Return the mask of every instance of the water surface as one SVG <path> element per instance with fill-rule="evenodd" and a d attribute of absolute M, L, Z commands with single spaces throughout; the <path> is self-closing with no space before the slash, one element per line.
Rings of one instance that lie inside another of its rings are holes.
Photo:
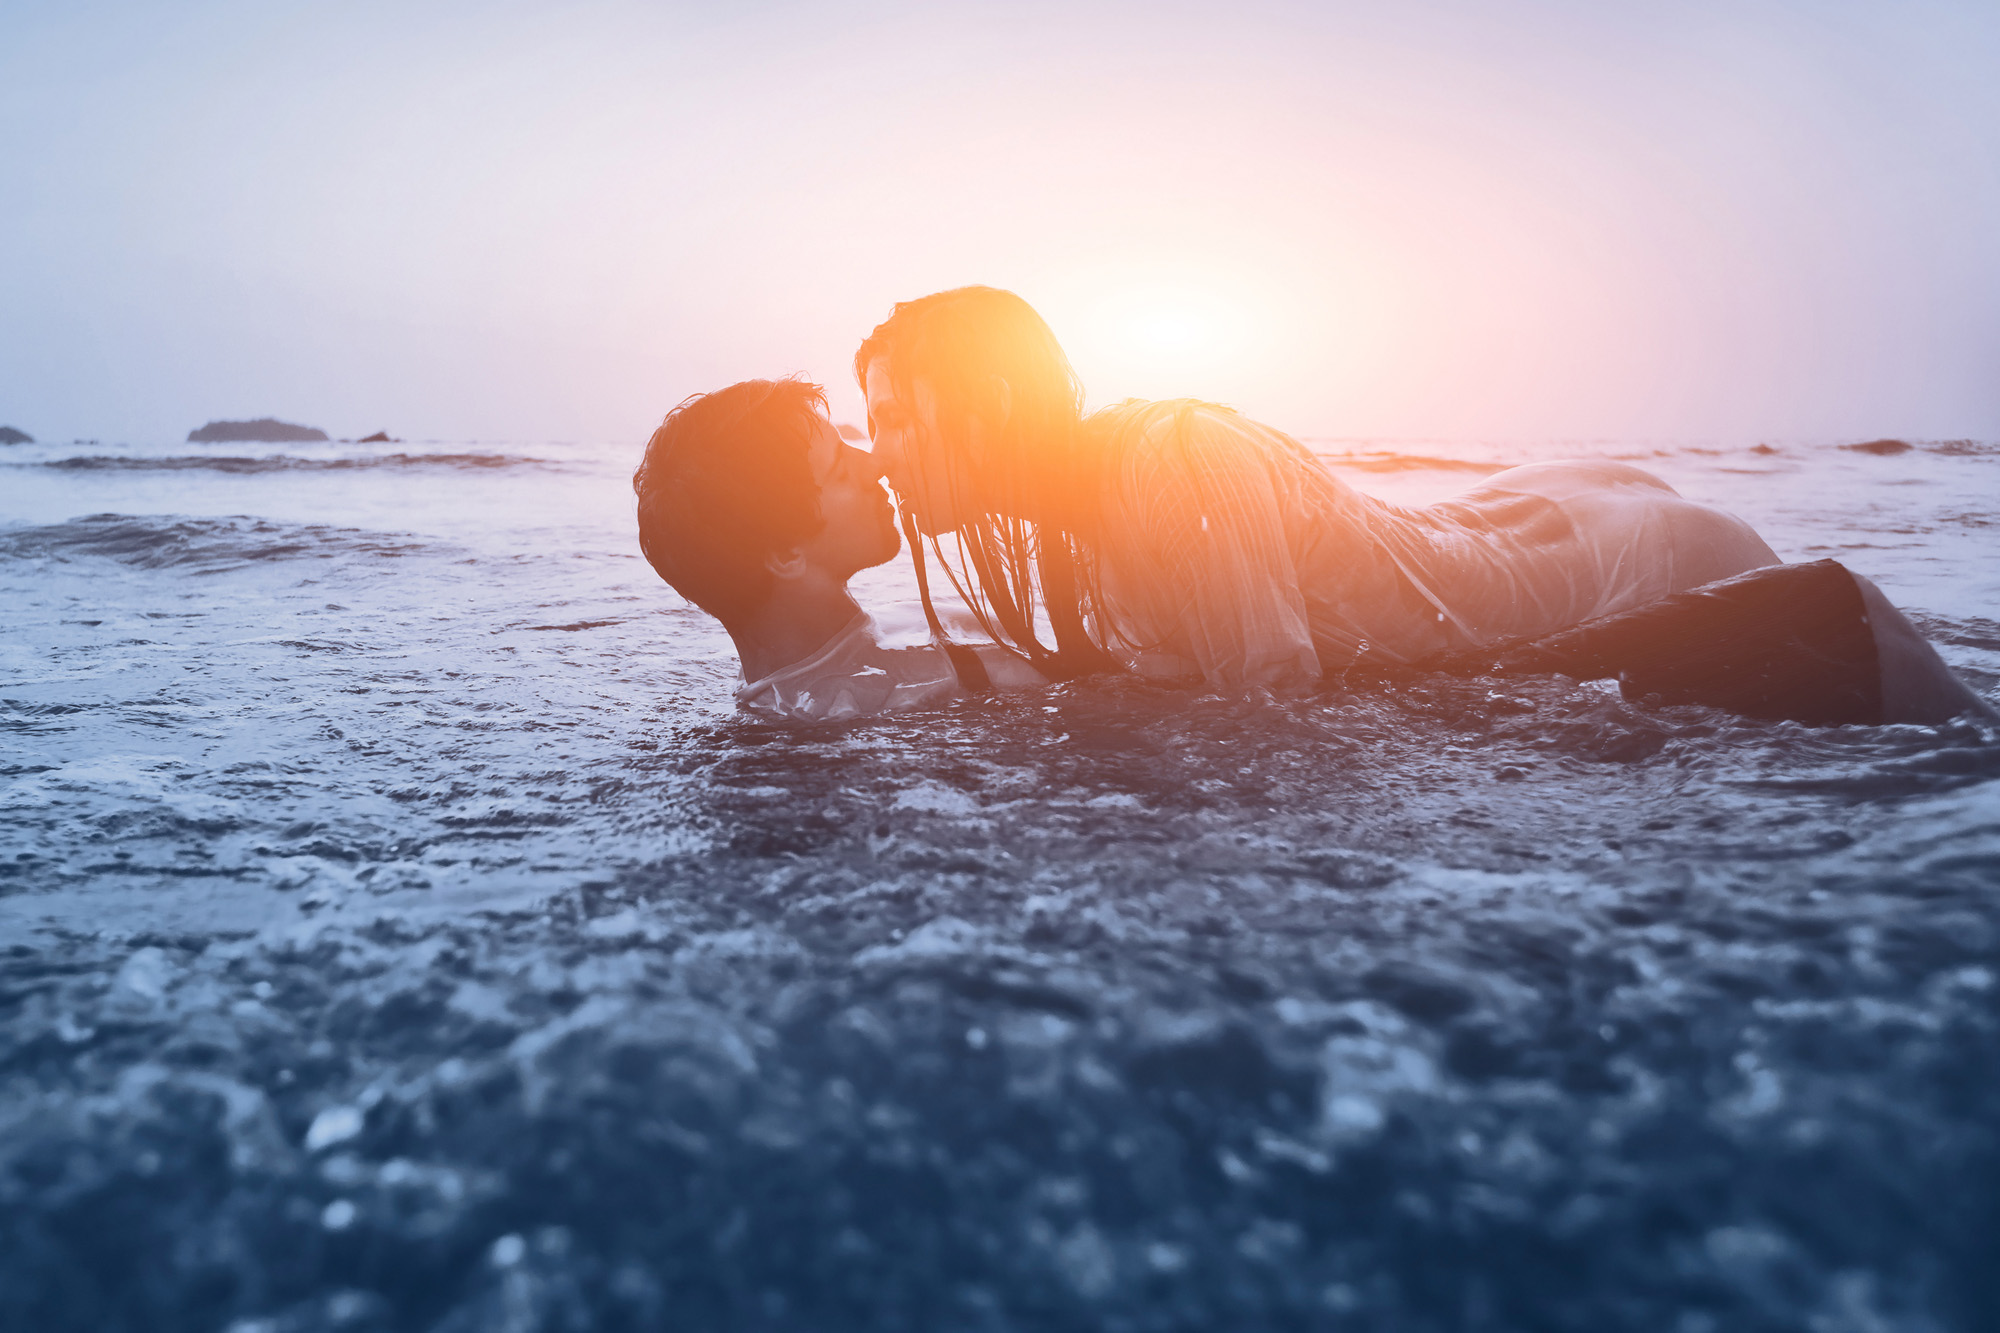
<path fill-rule="evenodd" d="M 1992 1329 L 2000 1232 L 2000 739 L 1975 725 L 1818 729 L 1627 705 L 1608 689 L 1555 680 L 1343 679 L 1306 698 L 1218 697 L 1112 681 L 856 724 L 787 729 L 732 716 L 727 637 L 655 580 L 631 540 L 628 448 L 452 441 L 379 446 L 33 445 L 0 458 L 0 1327 L 105 1329 L 1221 1329 Z M 1951 441 L 1883 457 L 1822 445 L 1402 444 L 1320 442 L 1356 484 L 1403 501 L 1436 498 L 1505 462 L 1593 454 L 1626 458 L 1750 519 L 1787 559 L 1839 558 L 1884 586 L 1988 699 L 2000 697 L 2000 449 Z M 892 635 L 922 633 L 904 571 L 857 581 Z"/>

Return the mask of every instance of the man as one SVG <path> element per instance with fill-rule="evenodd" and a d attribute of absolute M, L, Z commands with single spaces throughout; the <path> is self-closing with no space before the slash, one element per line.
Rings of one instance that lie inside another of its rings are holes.
<path fill-rule="evenodd" d="M 653 435 L 634 477 L 641 550 L 664 580 L 723 624 L 737 649 L 743 675 L 734 697 L 747 711 L 796 719 L 837 719 L 936 703 L 971 688 L 1044 684 L 1033 668 L 994 644 L 971 647 L 943 642 L 907 649 L 886 649 L 876 642 L 873 623 L 846 591 L 852 575 L 893 558 L 901 545 L 892 509 L 872 455 L 845 442 L 828 419 L 822 388 L 799 379 L 746 381 L 681 402 Z"/>

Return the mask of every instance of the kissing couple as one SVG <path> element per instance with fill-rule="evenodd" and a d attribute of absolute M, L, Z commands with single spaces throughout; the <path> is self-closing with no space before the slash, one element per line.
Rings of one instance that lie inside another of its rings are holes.
<path fill-rule="evenodd" d="M 829 419 L 823 390 L 799 379 L 746 381 L 681 402 L 652 436 L 634 477 L 641 551 L 664 580 L 728 629 L 741 661 L 740 708 L 798 720 L 847 718 L 934 704 L 950 697 L 1118 672 L 1223 691 L 1307 686 L 1329 675 L 1397 669 L 1561 673 L 1581 679 L 1616 677 L 1629 700 L 1699 704 L 1819 725 L 1997 719 L 1871 582 L 1833 561 L 1786 565 L 1746 522 L 1681 496 L 1649 472 L 1607 460 L 1544 462 L 1506 469 L 1435 505 L 1407 508 L 1362 495 L 1291 437 L 1212 402 L 1131 400 L 1085 415 L 1083 388 L 1048 324 L 1016 294 L 972 285 L 901 303 L 859 346 L 852 368 L 866 398 L 872 453 L 847 444 Z M 924 647 L 885 648 L 846 587 L 853 574 L 894 558 L 902 544 L 884 481 L 896 492 L 933 641 Z M 931 604 L 924 540 L 986 634 L 982 643 L 952 641 Z"/>

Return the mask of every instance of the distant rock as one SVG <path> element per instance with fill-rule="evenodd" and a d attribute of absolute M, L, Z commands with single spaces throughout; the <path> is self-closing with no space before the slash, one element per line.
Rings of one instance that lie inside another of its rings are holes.
<path fill-rule="evenodd" d="M 281 422 L 270 417 L 247 421 L 212 421 L 187 435 L 188 442 L 200 443 L 223 442 L 324 442 L 329 438 L 325 432 L 316 428 Z"/>
<path fill-rule="evenodd" d="M 1846 450 L 1865 453 L 1878 456 L 1889 456 L 1911 451 L 1915 446 L 1905 441 L 1896 439 L 1879 439 L 1871 441 L 1840 446 Z"/>
<path fill-rule="evenodd" d="M 861 428 L 849 423 L 837 423 L 836 428 L 838 433 L 843 439 L 854 442 L 860 442 L 868 439 L 866 431 Z"/>
<path fill-rule="evenodd" d="M 385 431 L 377 431 L 376 433 L 360 438 L 356 443 L 400 443 L 401 441 L 392 437 Z"/>
<path fill-rule="evenodd" d="M 29 435 L 10 426 L 0 426 L 0 444 L 11 444 L 34 443 L 33 438 Z"/>

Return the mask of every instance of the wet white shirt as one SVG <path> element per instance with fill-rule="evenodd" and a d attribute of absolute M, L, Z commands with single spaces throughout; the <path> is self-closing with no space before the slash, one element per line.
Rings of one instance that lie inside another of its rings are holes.
<path fill-rule="evenodd" d="M 1225 408 L 1190 400 L 1126 403 L 1095 414 L 1086 425 L 1109 468 L 1091 545 L 1097 556 L 1094 625 L 1141 675 L 1206 681 L 1211 686 L 1304 682 L 1360 662 L 1406 663 L 1507 638 L 1542 635 L 1778 560 L 1741 520 L 1681 497 L 1656 477 L 1620 463 L 1590 460 L 1508 468 L 1446 502 L 1407 508 L 1368 497 L 1334 476 L 1296 441 Z"/>
<path fill-rule="evenodd" d="M 797 720 L 834 720 L 918 707 L 943 701 L 960 693 L 959 681 L 945 652 L 934 644 L 888 649 L 877 642 L 875 622 L 865 613 L 859 613 L 814 654 L 753 682 L 740 683 L 733 693 L 739 708 L 749 712 Z"/>

